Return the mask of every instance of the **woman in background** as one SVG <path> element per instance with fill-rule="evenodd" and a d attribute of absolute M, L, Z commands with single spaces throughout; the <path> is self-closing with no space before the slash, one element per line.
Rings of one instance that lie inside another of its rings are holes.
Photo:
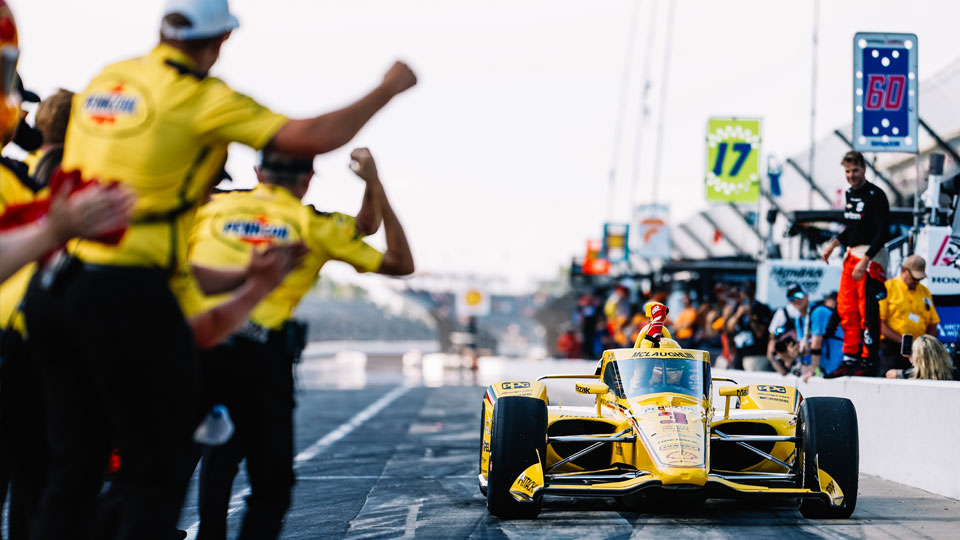
<path fill-rule="evenodd" d="M 934 337 L 927 335 L 921 335 L 916 338 L 913 344 L 910 360 L 912 367 L 904 370 L 898 369 L 891 369 L 886 372 L 886 378 L 903 378 L 941 380 L 960 380 L 957 371 L 951 364 L 950 357 L 945 347 Z"/>

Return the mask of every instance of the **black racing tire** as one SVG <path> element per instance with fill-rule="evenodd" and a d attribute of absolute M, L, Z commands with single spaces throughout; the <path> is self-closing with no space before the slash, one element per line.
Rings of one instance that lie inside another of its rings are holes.
<path fill-rule="evenodd" d="M 484 398 L 481 405 L 480 428 L 480 454 L 478 468 L 480 472 L 482 475 L 483 440 L 484 436 L 485 424 L 486 404 L 487 406 L 486 398 Z M 487 488 L 478 478 L 479 491 L 485 496 L 487 495 Z"/>
<path fill-rule="evenodd" d="M 811 518 L 842 519 L 849 518 L 855 510 L 857 499 L 859 468 L 859 443 L 857 414 L 853 404 L 849 399 L 830 397 L 814 397 L 802 400 L 799 411 L 798 434 L 802 441 L 801 459 L 802 466 L 801 487 L 819 491 L 818 467 L 826 472 L 837 482 L 844 496 L 842 506 L 835 507 L 819 499 L 800 499 L 799 510 L 804 517 Z"/>
<path fill-rule="evenodd" d="M 495 404 L 492 424 L 487 493 L 487 505 L 489 513 L 504 519 L 534 519 L 542 509 L 542 496 L 535 497 L 534 501 L 526 502 L 517 501 L 509 492 L 513 483 L 520 474 L 541 457 L 546 455 L 547 406 L 541 399 L 514 396 L 499 398 Z"/>

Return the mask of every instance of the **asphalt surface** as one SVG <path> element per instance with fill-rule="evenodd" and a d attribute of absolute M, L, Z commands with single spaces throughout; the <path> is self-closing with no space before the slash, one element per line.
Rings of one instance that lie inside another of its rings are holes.
<path fill-rule="evenodd" d="M 960 502 L 862 474 L 858 505 L 852 519 L 815 521 L 803 518 L 794 506 L 779 506 L 761 502 L 709 500 L 704 507 L 692 511 L 664 509 L 649 513 L 628 510 L 611 499 L 547 498 L 542 512 L 537 520 L 503 521 L 489 515 L 477 486 L 480 399 L 484 389 L 469 370 L 447 369 L 443 378 L 432 377 L 428 387 L 416 371 L 404 376 L 386 360 L 372 364 L 367 370 L 347 369 L 331 360 L 311 360 L 301 367 L 297 414 L 297 481 L 293 504 L 283 528 L 283 539 L 380 539 L 405 538 L 442 539 L 608 539 L 700 537 L 823 538 L 957 538 L 960 527 Z M 237 531 L 243 512 L 242 495 L 247 483 L 241 474 L 235 486 L 234 511 L 229 518 L 231 531 Z M 181 517 L 183 529 L 196 525 L 196 489 L 191 489 Z M 522 363 L 523 370 L 536 369 L 534 365 Z"/>

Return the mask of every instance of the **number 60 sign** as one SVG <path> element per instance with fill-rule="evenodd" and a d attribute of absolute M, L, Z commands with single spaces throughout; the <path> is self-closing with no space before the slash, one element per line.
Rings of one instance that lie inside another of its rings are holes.
<path fill-rule="evenodd" d="M 706 197 L 708 201 L 744 203 L 753 203 L 757 201 L 760 193 L 760 175 L 759 160 L 761 136 L 759 119 L 711 118 L 708 123 L 706 138 L 707 153 L 706 166 Z"/>
<path fill-rule="evenodd" d="M 853 142 L 855 150 L 875 152 L 917 152 L 918 146 L 917 127 L 918 122 L 917 39 L 916 34 L 871 33 L 861 32 L 854 36 L 853 110 Z"/>

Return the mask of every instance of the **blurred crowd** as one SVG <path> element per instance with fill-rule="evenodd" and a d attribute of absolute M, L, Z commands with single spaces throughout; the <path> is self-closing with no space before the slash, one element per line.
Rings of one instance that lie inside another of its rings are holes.
<path fill-rule="evenodd" d="M 625 280 L 609 288 L 598 288 L 581 296 L 568 324 L 556 343 L 557 353 L 566 358 L 598 359 L 606 349 L 634 347 L 639 333 L 649 320 L 644 314 L 644 305 L 652 300 L 670 306 L 667 328 L 682 347 L 709 351 L 714 367 L 797 375 L 803 378 L 840 376 L 837 371 L 843 360 L 843 332 L 837 311 L 837 292 L 831 292 L 822 298 L 812 299 L 800 285 L 794 284 L 787 288 L 784 307 L 774 309 L 756 299 L 755 282 L 731 283 L 715 283 L 709 294 L 698 300 L 695 292 L 639 291 L 631 280 Z M 936 323 L 924 327 L 935 335 L 918 335 L 909 354 L 900 354 L 900 334 L 890 331 L 891 324 L 896 326 L 894 310 L 885 303 L 880 307 L 884 326 L 888 332 L 880 351 L 891 350 L 873 375 L 890 378 L 960 379 L 947 349 L 935 337 Z"/>

